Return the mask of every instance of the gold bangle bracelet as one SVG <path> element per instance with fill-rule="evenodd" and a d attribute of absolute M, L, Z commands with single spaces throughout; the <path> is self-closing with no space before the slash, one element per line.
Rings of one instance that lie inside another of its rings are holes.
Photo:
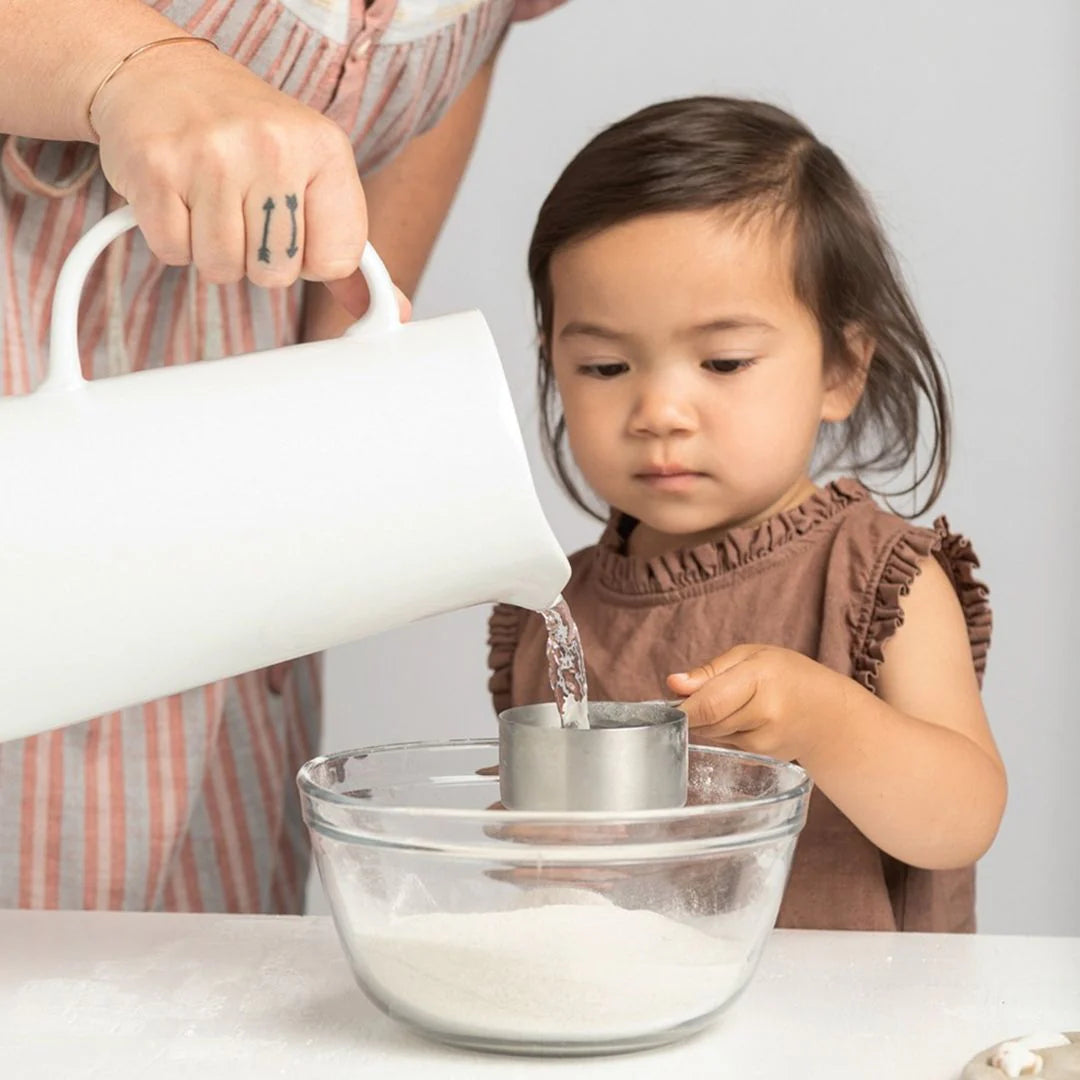
<path fill-rule="evenodd" d="M 102 91 L 124 65 L 141 54 L 155 48 L 175 43 L 199 43 L 208 44 L 218 50 L 217 44 L 211 38 L 188 36 L 173 36 L 144 44 L 130 52 L 120 60 L 108 71 L 95 90 L 87 107 L 86 116 L 88 126 L 96 141 L 100 141 L 100 137 L 93 123 L 92 112 L 98 98 Z"/>

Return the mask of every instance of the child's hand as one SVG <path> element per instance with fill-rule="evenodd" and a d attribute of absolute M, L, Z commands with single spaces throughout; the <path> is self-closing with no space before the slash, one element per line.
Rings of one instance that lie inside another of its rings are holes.
<path fill-rule="evenodd" d="M 680 707 L 688 714 L 692 742 L 726 746 L 787 761 L 809 757 L 824 734 L 846 712 L 850 680 L 797 652 L 766 645 L 741 645 L 687 673 L 673 674 L 667 679 L 670 689 L 686 698 Z"/>
<path fill-rule="evenodd" d="M 300 278 L 331 282 L 335 298 L 355 315 L 367 308 L 367 288 L 356 271 L 367 235 L 365 201 L 349 139 L 339 126 L 262 81 L 239 63 L 205 45 L 169 45 L 137 57 L 106 85 L 95 104 L 93 121 L 99 135 L 102 166 L 109 182 L 129 203 L 153 253 L 172 266 L 194 263 L 201 274 L 214 283 L 236 282 L 246 275 L 259 286 L 288 286 Z"/>

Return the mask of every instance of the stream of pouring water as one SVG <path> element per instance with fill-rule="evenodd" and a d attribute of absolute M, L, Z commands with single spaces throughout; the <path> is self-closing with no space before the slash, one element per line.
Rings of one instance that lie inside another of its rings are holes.
<path fill-rule="evenodd" d="M 547 650 L 549 678 L 564 728 L 589 728 L 586 674 L 582 648 L 578 631 L 566 601 L 560 596 L 552 607 L 542 611 L 547 630 Z"/>

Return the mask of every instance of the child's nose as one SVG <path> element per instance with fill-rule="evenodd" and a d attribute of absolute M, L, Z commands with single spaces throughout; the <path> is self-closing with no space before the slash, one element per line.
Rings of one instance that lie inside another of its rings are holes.
<path fill-rule="evenodd" d="M 676 434 L 691 432 L 696 425 L 696 413 L 688 396 L 677 387 L 668 385 L 659 385 L 643 388 L 638 396 L 631 416 L 630 427 L 632 434 L 639 436 L 666 437 Z"/>

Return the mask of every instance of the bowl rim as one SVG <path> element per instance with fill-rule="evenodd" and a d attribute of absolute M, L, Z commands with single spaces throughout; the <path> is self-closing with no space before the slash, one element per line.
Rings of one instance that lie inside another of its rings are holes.
<path fill-rule="evenodd" d="M 627 811 L 584 810 L 566 811 L 536 810 L 500 810 L 381 805 L 333 792 L 314 781 L 311 775 L 315 769 L 333 761 L 394 751 L 471 749 L 490 748 L 498 755 L 498 738 L 465 738 L 461 739 L 408 741 L 360 747 L 316 756 L 303 764 L 296 774 L 296 783 L 302 795 L 316 802 L 402 819 L 429 818 L 451 821 L 482 820 L 485 824 L 542 823 L 570 822 L 586 824 L 641 823 L 694 820 L 775 806 L 807 797 L 813 788 L 812 778 L 801 765 L 729 748 L 690 744 L 688 749 L 718 756 L 731 757 L 793 772 L 798 780 L 790 789 L 773 795 L 724 803 Z"/>

